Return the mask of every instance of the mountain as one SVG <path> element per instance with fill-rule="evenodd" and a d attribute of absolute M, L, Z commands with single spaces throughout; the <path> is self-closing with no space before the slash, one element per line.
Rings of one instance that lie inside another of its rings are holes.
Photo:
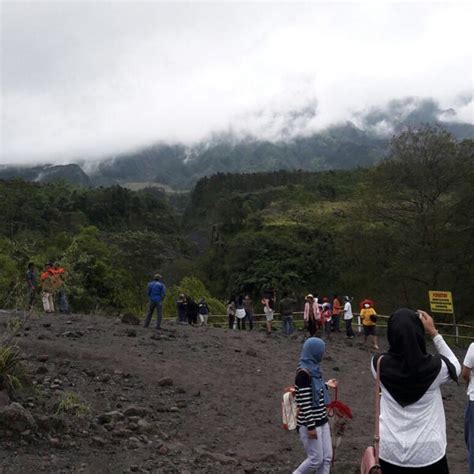
<path fill-rule="evenodd" d="M 386 153 L 390 137 L 409 127 L 415 127 L 426 123 L 446 129 L 459 139 L 474 138 L 474 125 L 455 121 L 456 113 L 454 109 L 442 110 L 434 99 L 407 98 L 391 101 L 382 107 L 375 107 L 355 115 L 354 122 L 349 121 L 306 135 L 274 141 L 264 140 L 251 136 L 239 137 L 229 134 L 216 134 L 208 140 L 192 146 L 180 144 L 156 144 L 134 152 L 106 158 L 93 168 L 87 162 L 83 169 L 78 164 L 23 167 L 0 167 L 0 179 L 16 177 L 26 180 L 43 182 L 59 179 L 81 186 L 106 186 L 117 184 L 135 189 L 152 186 L 175 190 L 188 190 L 202 177 L 222 172 L 241 173 L 264 172 L 279 170 L 291 170 L 318 171 L 369 167 L 383 159 Z M 291 117 L 296 122 L 299 117 Z"/>
<path fill-rule="evenodd" d="M 29 167 L 14 167 L 6 166 L 0 167 L 0 179 L 10 179 L 15 178 L 22 179 L 26 181 L 42 182 L 61 181 L 80 186 L 91 186 L 92 183 L 90 178 L 79 165 L 75 164 L 59 165 L 51 165 L 44 165 Z"/>

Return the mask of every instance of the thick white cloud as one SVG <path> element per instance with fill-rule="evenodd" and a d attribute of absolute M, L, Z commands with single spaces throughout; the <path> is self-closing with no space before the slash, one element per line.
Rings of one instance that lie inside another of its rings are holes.
<path fill-rule="evenodd" d="M 456 102 L 460 93 L 470 93 L 473 88 L 473 7 L 471 2 L 399 3 L 314 3 L 310 4 L 236 3 L 120 3 L 122 2 L 1 2 L 2 134 L 0 162 L 69 161 L 79 158 L 95 158 L 128 150 L 159 141 L 183 141 L 191 144 L 212 132 L 230 130 L 273 138 L 278 137 L 291 119 L 304 111 L 288 133 L 300 133 L 350 118 L 357 111 L 405 96 L 434 97 L 444 108 L 456 107 L 458 119 L 473 122 L 473 105 Z"/>

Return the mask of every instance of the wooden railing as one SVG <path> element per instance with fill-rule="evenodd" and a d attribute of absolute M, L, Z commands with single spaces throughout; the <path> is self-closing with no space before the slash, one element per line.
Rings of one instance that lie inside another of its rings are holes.
<path fill-rule="evenodd" d="M 443 337 L 453 337 L 458 344 L 459 340 L 474 340 L 474 325 L 455 323 L 457 324 L 435 321 L 436 326 L 440 328 L 452 328 L 452 333 L 440 332 Z M 216 315 L 210 314 L 208 322 L 211 324 L 221 326 L 228 326 L 228 315 Z M 293 312 L 293 321 L 296 328 L 302 328 L 304 323 L 303 316 L 303 312 Z M 387 326 L 385 322 L 390 316 L 377 314 L 378 319 L 377 326 L 378 329 L 386 330 Z M 266 319 L 264 313 L 253 314 L 253 323 L 256 325 L 264 325 Z M 353 325 L 360 333 L 362 330 L 362 326 L 359 313 L 354 313 L 354 318 Z M 280 313 L 275 312 L 274 315 L 273 325 L 277 327 L 281 326 L 282 322 Z M 165 317 L 165 320 L 175 320 L 176 318 Z M 340 319 L 340 324 L 343 325 L 343 318 L 341 314 Z M 461 334 L 469 332 L 473 334 L 471 335 Z"/>

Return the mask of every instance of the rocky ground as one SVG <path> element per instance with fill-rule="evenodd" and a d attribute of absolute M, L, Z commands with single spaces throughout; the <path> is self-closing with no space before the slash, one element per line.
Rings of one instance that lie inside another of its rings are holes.
<path fill-rule="evenodd" d="M 124 324 L 119 320 L 90 315 L 43 315 L 30 319 L 14 340 L 21 350 L 31 375 L 31 386 L 11 401 L 0 395 L 0 473 L 70 472 L 99 473 L 139 472 L 200 473 L 250 473 L 257 472 L 290 473 L 305 456 L 295 433 L 282 430 L 280 404 L 283 387 L 292 383 L 303 339 L 303 332 L 286 339 L 277 332 L 268 338 L 263 331 L 242 332 L 213 328 L 196 328 L 165 322 L 162 332 Z M 349 342 L 340 334 L 335 334 L 329 344 L 323 367 L 325 378 L 337 377 L 340 383 L 340 399 L 352 407 L 354 418 L 345 431 L 333 471 L 337 473 L 356 473 L 362 451 L 370 443 L 373 426 L 373 383 L 369 370 L 370 353 L 362 346 L 361 337 Z M 466 473 L 466 453 L 463 441 L 464 387 L 453 383 L 444 387 L 443 392 L 448 428 L 448 457 L 452 473 Z M 7 323 L 14 315 L 3 312 L 0 316 L 0 329 L 5 335 Z"/>

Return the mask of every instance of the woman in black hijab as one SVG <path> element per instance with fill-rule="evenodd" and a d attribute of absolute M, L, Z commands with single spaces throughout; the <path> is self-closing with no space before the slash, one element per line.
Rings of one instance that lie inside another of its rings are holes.
<path fill-rule="evenodd" d="M 409 472 L 436 474 L 449 473 L 446 457 L 446 434 L 444 409 L 440 389 L 440 385 L 452 379 L 456 381 L 460 371 L 460 364 L 451 350 L 436 329 L 432 317 L 425 312 L 399 308 L 389 319 L 387 336 L 390 347 L 388 352 L 373 359 L 372 370 L 375 377 L 378 357 L 382 357 L 380 365 L 382 395 L 380 409 L 380 461 L 383 474 L 395 474 Z M 426 351 L 425 334 L 432 337 L 438 354 L 432 355 Z"/>

